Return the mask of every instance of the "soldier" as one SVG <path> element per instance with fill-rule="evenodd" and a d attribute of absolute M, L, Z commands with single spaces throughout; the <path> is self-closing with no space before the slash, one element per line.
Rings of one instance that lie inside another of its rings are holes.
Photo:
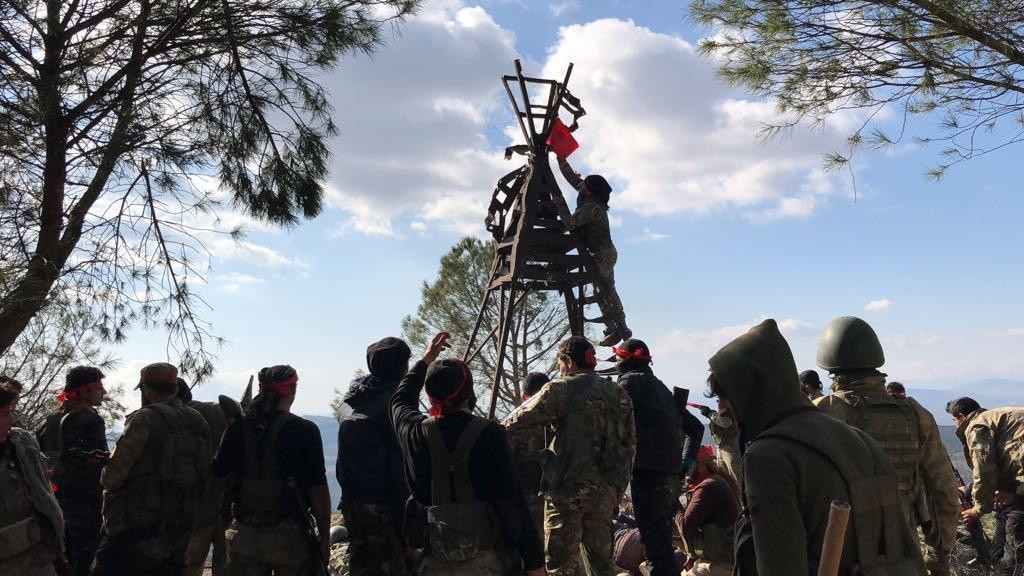
<path fill-rule="evenodd" d="M 954 546 L 959 504 L 956 481 L 934 417 L 912 398 L 891 398 L 885 388 L 886 375 L 878 371 L 885 361 L 882 348 L 875 332 L 864 320 L 852 317 L 840 317 L 829 324 L 822 333 L 817 353 L 817 364 L 831 374 L 833 395 L 818 399 L 815 404 L 828 414 L 869 434 L 883 448 L 897 472 L 903 510 L 910 526 L 923 525 L 927 548 L 926 562 L 931 576 L 947 575 L 949 571 L 949 555 Z M 919 501 L 927 504 L 927 513 L 915 511 L 915 497 L 922 490 L 925 498 Z"/>
<path fill-rule="evenodd" d="M 686 480 L 687 485 L 686 494 L 680 500 L 684 509 L 676 514 L 676 523 L 688 557 L 687 567 L 682 576 L 731 576 L 733 569 L 733 529 L 739 514 L 738 494 L 734 485 L 720 473 L 714 458 L 714 452 L 711 446 L 702 446 L 698 452 L 696 465 L 687 473 Z"/>
<path fill-rule="evenodd" d="M 972 495 L 974 506 L 961 512 L 961 519 L 966 523 L 977 522 L 982 515 L 999 508 L 1004 514 L 1005 542 L 1000 563 L 1007 575 L 1021 573 L 1013 571 L 1024 564 L 1024 408 L 1002 408 L 985 410 L 973 399 L 965 397 L 948 402 L 946 409 L 953 419 L 958 437 L 964 446 L 964 454 L 973 471 Z"/>
<path fill-rule="evenodd" d="M 67 556 L 74 576 L 87 576 L 100 538 L 102 524 L 102 487 L 99 482 L 102 465 L 106 460 L 108 448 L 104 421 L 97 411 L 105 396 L 102 370 L 91 366 L 76 366 L 67 372 L 63 392 L 58 396 L 59 410 L 47 418 L 35 437 L 52 465 L 52 482 L 63 513 Z"/>
<path fill-rule="evenodd" d="M 906 399 L 906 390 L 903 384 L 899 382 L 894 382 L 886 383 L 886 391 L 890 398 L 901 399 Z"/>
<path fill-rule="evenodd" d="M 0 375 L 0 576 L 55 576 L 55 563 L 66 569 L 63 552 L 64 542 L 64 519 L 59 505 L 51 490 L 47 479 L 45 459 L 34 437 L 30 432 L 14 426 L 16 404 L 22 386 L 15 380 Z"/>
<path fill-rule="evenodd" d="M 701 405 L 695 405 L 704 417 L 709 420 L 709 431 L 714 442 L 718 449 L 718 463 L 720 472 L 729 477 L 734 485 L 739 486 L 742 482 L 742 456 L 740 452 L 738 427 L 732 417 L 725 416 L 707 406 Z"/>
<path fill-rule="evenodd" d="M 125 428 L 101 474 L 103 488 L 103 533 L 91 572 L 93 576 L 126 576 L 143 574 L 147 576 L 180 576 L 184 570 L 196 505 L 208 478 L 209 469 L 210 437 L 208 426 L 199 413 L 184 406 L 177 398 L 177 367 L 166 363 L 157 363 L 145 366 L 140 372 L 141 408 L 127 417 Z"/>
<path fill-rule="evenodd" d="M 235 421 L 228 426 L 213 464 L 213 474 L 219 478 L 230 478 L 233 484 L 229 494 L 232 522 L 226 533 L 228 557 L 227 572 L 228 576 L 300 576 L 317 573 L 328 560 L 330 552 L 330 500 L 320 431 L 315 424 L 290 413 L 299 379 L 296 370 L 287 364 L 262 368 L 258 374 L 259 390 L 241 419 Z"/>
<path fill-rule="evenodd" d="M 227 556 L 226 552 L 225 527 L 221 514 L 227 485 L 223 479 L 213 478 L 207 483 L 199 500 L 191 541 L 188 548 L 185 576 L 201 576 L 212 545 L 212 576 L 223 576 L 226 570 Z M 177 397 L 183 404 L 199 413 L 207 423 L 211 437 L 209 462 L 212 463 L 227 425 L 225 414 L 218 403 L 193 400 L 190 388 L 185 380 L 179 377 L 177 381 Z"/>
<path fill-rule="evenodd" d="M 566 180 L 578 193 L 576 210 L 570 215 L 564 198 L 560 195 L 554 199 L 559 212 L 569 228 L 579 235 L 585 247 L 596 263 L 598 280 L 595 284 L 599 304 L 606 327 L 600 346 L 611 346 L 633 335 L 627 326 L 623 306 L 615 287 L 614 270 L 617 259 L 617 251 L 611 239 L 608 215 L 608 204 L 612 188 L 601 175 L 591 175 L 584 178 L 571 167 L 565 159 L 558 158 L 559 168 Z"/>
<path fill-rule="evenodd" d="M 824 396 L 822 389 L 824 389 L 817 372 L 813 370 L 805 370 L 799 374 L 800 387 L 803 392 L 812 402 Z"/>
<path fill-rule="evenodd" d="M 559 344 L 557 358 L 561 377 L 548 383 L 523 411 L 509 425 L 509 429 L 552 426 L 553 440 L 544 467 L 542 484 L 545 491 L 545 543 L 548 574 L 576 576 L 581 570 L 581 546 L 591 573 L 603 575 L 615 573 L 609 525 L 629 479 L 636 437 L 632 406 L 627 392 L 595 373 L 596 360 L 594 347 L 585 337 L 572 337 Z"/>
<path fill-rule="evenodd" d="M 518 412 L 525 409 L 529 402 L 551 378 L 545 373 L 535 372 L 527 375 L 523 385 L 523 403 L 503 421 L 514 459 L 521 478 L 524 495 L 533 522 L 538 534 L 543 534 L 544 498 L 541 490 L 542 458 L 546 445 L 545 429 L 541 427 L 508 430 L 508 426 Z"/>
<path fill-rule="evenodd" d="M 672 392 L 654 375 L 650 366 L 652 359 L 648 346 L 640 339 L 630 339 L 623 342 L 621 348 L 613 348 L 617 360 L 618 384 L 630 397 L 636 429 L 636 445 L 630 489 L 636 519 L 652 576 L 678 576 L 681 567 L 676 563 L 672 541 L 673 526 L 672 521 L 674 504 L 679 494 L 679 478 L 682 471 L 682 452 L 683 440 L 679 409 L 673 401 Z M 704 427 L 692 415 L 699 427 L 699 434 L 692 449 L 696 453 Z"/>
<path fill-rule="evenodd" d="M 409 494 L 403 472 L 402 455 L 390 424 L 389 409 L 390 401 L 401 379 L 408 370 L 411 351 L 405 341 L 389 336 L 369 346 L 366 355 L 369 374 L 352 382 L 343 400 L 338 437 L 338 455 L 336 471 L 342 494 L 340 505 L 349 534 L 349 568 L 351 576 L 395 576 L 407 574 L 402 526 L 403 510 Z"/>
<path fill-rule="evenodd" d="M 737 575 L 782 576 L 816 573 L 832 500 L 848 501 L 852 506 L 851 530 L 847 532 L 838 574 L 844 576 L 866 573 L 889 576 L 917 576 L 925 570 L 915 538 L 899 509 L 896 476 L 884 453 L 869 436 L 815 410 L 800 389 L 793 356 L 775 321 L 768 319 L 722 348 L 709 361 L 708 395 L 719 399 L 720 414 L 735 419 L 739 426 L 740 445 L 744 447 L 743 515 L 736 527 Z"/>
<path fill-rule="evenodd" d="M 544 574 L 542 548 L 528 512 L 503 426 L 471 414 L 476 402 L 471 373 L 464 362 L 454 359 L 436 360 L 448 346 L 449 334 L 443 331 L 432 339 L 424 355 L 405 376 L 391 401 L 391 421 L 404 457 L 406 475 L 413 499 L 406 511 L 406 521 L 416 528 L 407 535 L 411 544 L 421 544 L 426 550 L 419 574 L 454 576 L 488 576 L 509 573 L 537 576 Z M 418 401 L 424 386 L 430 403 L 429 418 L 419 412 Z"/>

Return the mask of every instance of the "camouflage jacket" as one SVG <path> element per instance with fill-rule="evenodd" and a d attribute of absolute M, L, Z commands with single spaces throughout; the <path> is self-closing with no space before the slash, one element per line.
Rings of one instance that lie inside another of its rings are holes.
<path fill-rule="evenodd" d="M 589 372 L 557 379 L 546 384 L 523 408 L 510 415 L 506 424 L 509 431 L 516 435 L 520 430 L 552 427 L 553 439 L 547 451 L 546 464 L 565 459 L 574 459 L 588 462 L 579 470 L 573 470 L 566 479 L 566 488 L 571 491 L 572 487 L 590 483 L 606 483 L 626 487 L 632 467 L 636 438 L 632 405 L 627 392 L 609 381 Z M 592 452 L 589 456 L 582 454 L 568 453 L 581 445 L 578 438 L 568 438 L 572 397 L 576 387 L 603 384 L 612 387 L 619 402 L 618 410 L 613 412 L 622 419 L 617 423 L 609 422 L 608 413 L 601 395 L 596 393 L 587 396 L 579 413 L 574 413 L 577 422 L 587 422 L 589 446 Z M 624 452 L 628 461 L 623 469 L 616 472 L 616 478 L 609 478 L 602 472 L 600 464 L 603 458 L 610 426 L 620 423 L 622 427 L 622 445 L 613 448 Z"/>
<path fill-rule="evenodd" d="M 977 411 L 967 416 L 957 429 L 957 434 L 964 445 L 964 454 L 973 471 L 972 495 L 976 506 L 980 507 L 984 514 L 993 510 L 995 490 L 1024 495 L 1024 408 L 1012 407 Z"/>
<path fill-rule="evenodd" d="M 905 512 L 911 525 L 916 525 L 916 519 L 910 516 L 914 509 L 914 499 L 919 490 L 923 489 L 930 507 L 930 515 L 937 524 L 940 550 L 950 551 L 955 543 L 955 532 L 959 517 L 959 501 L 956 481 L 934 417 L 912 398 L 891 399 L 886 392 L 884 376 L 877 375 L 850 382 L 833 385 L 834 394 L 817 399 L 814 404 L 831 416 L 866 432 L 881 445 L 895 468 L 900 479 L 900 489 Z"/>
<path fill-rule="evenodd" d="M 520 412 L 526 408 L 525 403 L 511 413 L 502 423 L 506 428 L 507 436 L 518 471 L 519 471 L 524 493 L 528 495 L 533 495 L 539 493 L 541 489 L 541 476 L 548 426 L 512 426 L 511 423 L 517 420 Z"/>

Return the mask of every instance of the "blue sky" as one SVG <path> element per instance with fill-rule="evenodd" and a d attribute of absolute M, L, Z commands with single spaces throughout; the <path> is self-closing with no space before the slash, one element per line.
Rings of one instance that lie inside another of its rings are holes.
<path fill-rule="evenodd" d="M 529 74 L 561 78 L 568 60 L 576 63 L 570 87 L 590 113 L 581 120 L 580 150 L 571 158 L 582 172 L 601 171 L 612 183 L 613 234 L 620 254 L 616 278 L 634 332 L 651 346 L 657 371 L 669 385 L 700 386 L 708 357 L 720 346 L 766 316 L 780 320 L 801 368 L 812 368 L 818 333 L 833 317 L 849 314 L 866 318 L 884 339 L 890 376 L 917 387 L 941 388 L 989 377 L 1015 377 L 1024 366 L 1020 351 L 1024 338 L 1019 216 L 1024 208 L 1009 149 L 957 166 L 938 184 L 924 178 L 940 149 L 902 144 L 890 152 L 864 152 L 856 162 L 856 202 L 849 175 L 823 173 L 821 155 L 840 146 L 857 117 L 845 114 L 818 131 L 799 129 L 783 140 L 760 144 L 753 137 L 772 108 L 715 81 L 712 62 L 692 52 L 703 32 L 685 20 L 685 2 L 541 2 L 525 1 L 431 2 L 373 57 L 348 57 L 326 78 L 340 127 L 324 215 L 293 230 L 271 230 L 251 222 L 246 246 L 215 241 L 206 285 L 199 289 L 211 308 L 205 315 L 229 344 L 220 351 L 216 378 L 196 393 L 201 398 L 240 391 L 248 375 L 262 366 L 290 362 L 301 374 L 297 412 L 327 414 L 333 389 L 344 389 L 371 341 L 400 332 L 400 318 L 415 311 L 421 283 L 434 277 L 440 256 L 463 234 L 482 234 L 483 213 L 495 180 L 516 166 L 501 159 L 501 151 L 515 135 L 499 79 L 521 57 Z M 162 334 L 138 331 L 117 352 L 124 362 L 110 380 L 133 381 L 141 364 L 168 359 Z M 224 223 L 246 222 L 240 215 L 225 214 Z M 931 119 L 924 119 L 918 134 L 933 131 Z"/>

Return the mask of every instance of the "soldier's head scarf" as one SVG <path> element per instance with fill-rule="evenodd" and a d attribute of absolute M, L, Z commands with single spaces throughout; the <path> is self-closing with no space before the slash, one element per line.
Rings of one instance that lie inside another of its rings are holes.
<path fill-rule="evenodd" d="M 451 413 L 460 409 L 466 401 L 471 405 L 475 403 L 475 394 L 472 375 L 466 363 L 458 359 L 436 360 L 428 367 L 425 378 L 425 387 L 430 405 L 428 412 L 435 418 L 440 419 Z"/>
<path fill-rule="evenodd" d="M 275 393 L 284 396 L 290 396 L 295 394 L 298 380 L 298 376 L 296 370 L 292 367 L 288 365 L 274 365 L 276 366 L 262 368 L 258 374 L 259 389 L 260 393 Z"/>

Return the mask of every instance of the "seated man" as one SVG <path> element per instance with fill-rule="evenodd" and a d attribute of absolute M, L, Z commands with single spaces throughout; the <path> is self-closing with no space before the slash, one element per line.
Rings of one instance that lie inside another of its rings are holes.
<path fill-rule="evenodd" d="M 598 280 L 594 285 L 606 327 L 600 346 L 611 346 L 631 337 L 632 333 L 626 325 L 624 309 L 615 287 L 614 269 L 617 259 L 617 251 L 611 239 L 608 215 L 608 201 L 612 190 L 606 179 L 599 175 L 590 175 L 585 178 L 573 170 L 565 159 L 559 158 L 559 167 L 566 180 L 578 193 L 576 210 L 570 215 L 564 199 L 560 196 L 554 199 L 561 215 L 568 227 L 579 235 L 585 247 L 596 263 Z"/>
<path fill-rule="evenodd" d="M 730 576 L 733 570 L 733 527 L 739 515 L 739 508 L 736 490 L 725 476 L 721 474 L 715 461 L 712 446 L 701 446 L 697 454 L 696 463 L 686 475 L 686 493 L 680 499 L 684 509 L 676 514 L 676 521 L 688 558 L 684 576 Z"/>

